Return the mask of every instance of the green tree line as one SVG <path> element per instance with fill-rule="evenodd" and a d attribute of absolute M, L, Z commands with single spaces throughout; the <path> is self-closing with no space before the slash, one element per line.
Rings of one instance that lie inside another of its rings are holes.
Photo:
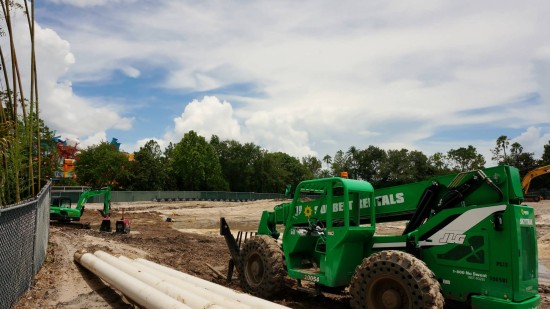
<path fill-rule="evenodd" d="M 105 141 L 82 150 L 78 157 L 75 170 L 79 184 L 97 187 L 106 185 L 110 185 L 120 190 L 145 191 L 170 190 L 251 192 L 266 193 L 283 192 L 287 184 L 294 186 L 302 180 L 323 177 L 339 176 L 341 172 L 347 172 L 349 178 L 367 180 L 378 188 L 420 181 L 435 176 L 475 169 L 484 168 L 486 163 L 484 157 L 471 145 L 428 156 L 420 151 L 403 149 L 386 150 L 372 145 L 362 150 L 352 145 L 347 151 L 339 150 L 333 156 L 325 155 L 322 159 L 312 156 L 297 158 L 281 152 L 270 152 L 253 143 L 241 143 L 235 140 L 222 140 L 217 136 L 212 136 L 209 140 L 190 130 L 177 144 L 170 144 L 163 151 L 156 141 L 150 140 L 134 154 L 134 161 L 129 161 L 127 156 Z M 533 153 L 525 152 L 519 143 L 510 144 L 510 140 L 505 136 L 501 136 L 496 141 L 493 152 L 493 161 L 518 167 L 523 174 L 539 165 L 550 164 L 550 141 L 544 147 L 544 153 L 541 159 L 535 159 Z"/>

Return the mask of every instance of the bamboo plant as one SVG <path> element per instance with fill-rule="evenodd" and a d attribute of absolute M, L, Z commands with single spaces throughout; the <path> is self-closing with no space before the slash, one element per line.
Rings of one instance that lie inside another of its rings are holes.
<path fill-rule="evenodd" d="M 3 15 L 0 24 L 0 58 L 2 74 L 0 75 L 0 202 L 2 206 L 20 202 L 26 199 L 34 197 L 39 191 L 42 185 L 41 168 L 41 141 L 44 136 L 39 115 L 37 75 L 37 68 L 35 54 L 34 31 L 34 0 L 29 7 L 27 0 L 21 1 L 0 0 Z M 23 27 L 21 23 L 13 23 L 12 18 L 17 14 L 25 14 L 31 45 L 30 59 L 19 59 L 14 40 L 14 27 Z M 30 85 L 23 85 L 22 80 L 22 74 L 20 70 L 19 61 L 30 61 Z M 30 93 L 30 100 L 26 97 L 26 93 Z M 27 87 L 31 89 L 26 92 Z"/>

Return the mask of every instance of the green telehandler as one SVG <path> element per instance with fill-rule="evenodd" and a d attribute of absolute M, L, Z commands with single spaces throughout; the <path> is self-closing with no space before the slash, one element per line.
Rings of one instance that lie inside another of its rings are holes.
<path fill-rule="evenodd" d="M 245 240 L 241 247 L 239 236 L 236 241 L 223 217 L 220 221 L 220 233 L 225 236 L 231 255 L 228 273 L 229 281 L 236 266 L 240 283 L 244 291 L 267 299 L 278 295 L 285 289 L 285 278 L 289 277 L 297 280 L 298 287 L 306 280 L 316 288 L 343 291 L 349 287 L 350 307 L 375 309 L 428 308 L 469 308 L 492 309 L 518 308 L 527 309 L 539 308 L 537 247 L 533 207 L 522 205 L 523 195 L 518 169 L 508 166 L 499 166 L 490 168 L 434 178 L 426 181 L 375 190 L 369 182 L 337 177 L 303 181 L 296 188 L 292 202 L 275 206 L 274 211 L 264 211 L 256 235 Z M 377 223 L 402 221 L 404 228 L 398 235 L 378 235 Z M 282 235 L 282 244 L 276 241 Z"/>
<path fill-rule="evenodd" d="M 89 198 L 100 195 L 104 196 L 104 205 L 103 210 L 99 210 L 99 211 L 103 218 L 100 228 L 100 231 L 110 232 L 112 229 L 109 214 L 111 207 L 111 191 L 109 187 L 106 187 L 98 189 L 90 189 L 83 192 L 80 195 L 75 208 L 72 207 L 70 198 L 64 197 L 54 197 L 50 206 L 50 220 L 66 223 L 74 221 L 80 221 L 85 209 L 85 205 Z"/>

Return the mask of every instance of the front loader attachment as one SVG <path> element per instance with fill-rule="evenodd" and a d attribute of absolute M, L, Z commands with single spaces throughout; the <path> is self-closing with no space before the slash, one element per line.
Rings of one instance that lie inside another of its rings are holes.
<path fill-rule="evenodd" d="M 242 272 L 242 264 L 240 256 L 240 250 L 242 242 L 256 234 L 255 232 L 246 232 L 238 231 L 236 239 L 231 231 L 229 226 L 226 221 L 224 217 L 220 217 L 220 235 L 224 236 L 229 250 L 231 255 L 228 265 L 227 282 L 230 282 L 232 279 L 235 266 L 237 266 L 237 271 Z"/>

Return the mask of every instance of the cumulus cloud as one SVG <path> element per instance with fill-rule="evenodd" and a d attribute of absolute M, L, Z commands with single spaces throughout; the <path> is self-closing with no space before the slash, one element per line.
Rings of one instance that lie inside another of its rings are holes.
<path fill-rule="evenodd" d="M 530 152 L 534 153 L 534 158 L 540 158 L 542 155 L 544 150 L 543 146 L 550 142 L 550 133 L 544 133 L 541 127 L 530 127 L 518 136 L 512 139 L 511 142 L 517 142 L 523 146 L 525 152 Z"/>
<path fill-rule="evenodd" d="M 317 155 L 309 146 L 309 135 L 306 130 L 297 128 L 288 117 L 280 117 L 273 115 L 267 112 L 255 112 L 246 122 L 246 126 L 248 130 L 259 144 L 263 145 L 272 151 L 281 151 L 299 157 L 309 155 Z"/>
<path fill-rule="evenodd" d="M 98 132 L 94 134 L 89 136 L 84 140 L 80 142 L 81 149 L 84 149 L 88 147 L 100 144 L 102 142 L 108 142 L 107 137 L 105 132 Z"/>
<path fill-rule="evenodd" d="M 69 83 L 61 83 L 52 88 L 43 90 L 42 95 L 41 115 L 48 125 L 56 129 L 63 134 L 70 133 L 84 137 L 97 134 L 98 131 L 105 131 L 112 128 L 115 129 L 127 130 L 131 128 L 132 124 L 132 119 L 119 116 L 116 111 L 108 106 L 102 106 L 102 103 L 94 102 L 75 96 Z"/>
<path fill-rule="evenodd" d="M 498 136 L 473 136 L 458 142 L 451 137 L 429 140 L 439 132 L 484 127 L 501 128 L 504 135 L 509 128 L 540 128 L 539 136 L 544 137 L 550 129 L 542 125 L 550 120 L 550 54 L 546 38 L 550 35 L 549 5 L 498 1 L 456 3 L 433 1 L 420 6 L 397 2 L 340 4 L 329 1 L 290 1 L 249 3 L 246 10 L 237 2 L 203 1 L 199 3 L 158 0 L 153 7 L 147 2 L 137 1 L 120 15 L 120 8 L 106 5 L 99 10 L 82 10 L 76 15 L 53 16 L 63 20 L 64 36 L 77 60 L 65 76 L 76 83 L 103 80 L 117 70 L 135 79 L 145 71 L 135 63 L 158 70 L 165 79 L 156 81 L 159 92 L 174 91 L 196 98 L 183 111 L 179 109 L 167 116 L 175 121 L 163 140 L 176 140 L 191 129 L 205 136 L 216 134 L 222 137 L 254 142 L 271 150 L 279 150 L 294 154 L 330 154 L 353 145 L 361 148 L 372 145 L 390 148 L 430 149 L 443 152 L 470 144 L 481 147 L 492 145 Z M 113 116 L 108 118 L 127 128 L 131 120 Z M 80 5 L 105 4 L 100 0 L 79 0 Z"/>
<path fill-rule="evenodd" d="M 242 120 L 235 115 L 231 103 L 227 101 L 220 101 L 217 97 L 206 96 L 201 100 L 194 100 L 187 104 L 182 114 L 174 120 L 173 129 L 166 133 L 164 139 L 156 141 L 161 145 L 167 145 L 169 141 L 177 143 L 191 129 L 208 140 L 212 135 L 216 135 L 223 140 L 236 140 L 240 142 L 252 142 L 271 151 L 282 151 L 298 157 L 315 153 L 308 145 L 308 133 L 304 130 L 295 129 L 286 117 L 278 117 L 262 111 L 253 113 L 248 119 Z M 138 146 L 144 145 L 149 139 L 139 140 Z"/>
<path fill-rule="evenodd" d="M 233 109 L 230 103 L 226 101 L 220 101 L 217 97 L 206 96 L 201 101 L 195 100 L 187 104 L 182 114 L 178 117 L 174 119 L 174 131 L 169 133 L 169 139 L 179 141 L 187 131 L 193 130 L 199 134 L 208 138 L 212 135 L 217 135 L 223 139 L 238 139 L 242 138 L 240 125 L 233 115 Z"/>
<path fill-rule="evenodd" d="M 71 46 L 69 42 L 63 39 L 53 30 L 36 24 L 35 29 L 35 37 L 38 79 L 40 116 L 50 128 L 65 137 L 79 138 L 89 142 L 96 141 L 98 136 L 106 137 L 106 130 L 112 129 L 127 130 L 132 127 L 133 118 L 120 116 L 121 107 L 112 104 L 99 98 L 87 98 L 74 94 L 72 86 L 72 82 L 66 78 L 66 74 L 74 64 L 78 62 L 71 50 Z M 13 20 L 16 31 L 14 36 L 18 57 L 18 61 L 23 77 L 24 90 L 29 88 L 30 54 L 30 43 L 28 37 L 28 30 L 24 16 L 18 16 Z"/>
<path fill-rule="evenodd" d="M 161 150 L 165 150 L 168 146 L 171 141 L 169 140 L 163 139 L 161 138 L 152 137 L 148 138 L 144 138 L 137 141 L 136 143 L 132 144 L 124 144 L 124 142 L 121 146 L 121 149 L 123 149 L 128 152 L 134 152 L 138 151 L 141 147 L 145 146 L 145 144 L 151 140 L 154 140 L 159 146 Z"/>

